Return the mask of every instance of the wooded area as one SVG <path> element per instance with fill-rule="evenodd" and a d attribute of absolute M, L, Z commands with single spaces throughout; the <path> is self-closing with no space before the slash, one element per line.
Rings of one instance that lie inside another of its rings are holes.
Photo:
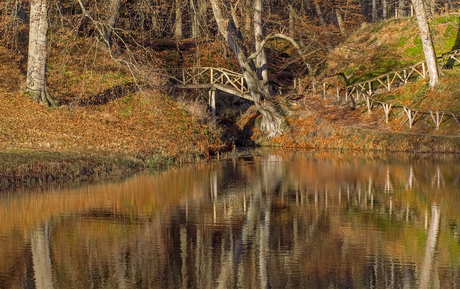
<path fill-rule="evenodd" d="M 2 43 L 14 53 L 28 59 L 26 90 L 37 102 L 54 106 L 58 105 L 46 86 L 46 59 L 55 47 L 65 44 L 46 41 L 49 34 L 66 34 L 91 39 L 99 51 L 104 51 L 116 62 L 127 67 L 137 86 L 152 85 L 152 68 L 171 68 L 167 60 L 155 57 L 157 51 L 176 50 L 182 59 L 181 48 L 197 47 L 205 43 L 217 43 L 222 46 L 221 52 L 226 59 L 231 58 L 228 48 L 235 54 L 236 59 L 227 61 L 238 65 L 243 74 L 255 104 L 263 117 L 261 128 L 271 136 L 280 134 L 282 114 L 269 88 L 268 65 L 264 47 L 268 41 L 279 38 L 287 40 L 299 54 L 290 63 L 298 63 L 301 68 L 298 73 L 311 75 L 311 90 L 316 91 L 315 77 L 324 65 L 324 56 L 364 22 L 371 22 L 392 17 L 417 16 L 432 87 L 436 85 L 439 73 L 428 24 L 434 14 L 458 10 L 460 6 L 456 1 L 416 0 L 289 0 L 252 1 L 246 0 L 219 1 L 215 0 L 177 0 L 173 1 L 157 0 L 148 1 L 144 0 L 70 1 L 37 0 L 29 1 L 3 1 L 0 10 L 0 34 Z M 201 67 L 200 56 L 193 60 L 193 67 Z M 28 53 L 23 47 L 28 33 Z"/>

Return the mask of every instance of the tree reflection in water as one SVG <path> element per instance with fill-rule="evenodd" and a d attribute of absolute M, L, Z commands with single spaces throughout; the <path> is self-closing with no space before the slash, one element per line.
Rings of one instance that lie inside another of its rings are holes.
<path fill-rule="evenodd" d="M 368 155 L 315 152 L 280 152 L 272 154 L 256 154 L 238 159 L 183 167 L 153 175 L 142 175 L 114 184 L 103 184 L 76 189 L 4 196 L 0 206 L 2 222 L 0 229 L 0 288 L 227 288 L 415 288 L 456 288 L 459 284 L 460 251 L 458 225 L 460 217 L 459 198 L 460 164 L 456 158 L 443 156 Z"/>

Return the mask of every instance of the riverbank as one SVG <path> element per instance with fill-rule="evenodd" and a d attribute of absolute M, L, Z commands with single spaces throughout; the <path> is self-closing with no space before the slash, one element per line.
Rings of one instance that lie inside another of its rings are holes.
<path fill-rule="evenodd" d="M 188 162 L 203 158 L 207 158 L 223 148 L 220 129 L 197 119 L 165 95 L 154 91 L 144 91 L 99 105 L 87 106 L 67 106 L 54 109 L 50 109 L 35 103 L 26 95 L 19 93 L 0 93 L 0 191 L 23 187 L 34 187 L 54 183 L 91 181 L 101 179 L 122 177 L 147 169 L 159 169 L 170 164 Z"/>
<path fill-rule="evenodd" d="M 367 109 L 364 105 L 353 109 L 346 105 L 333 104 L 333 100 L 326 100 L 315 97 L 309 97 L 294 104 L 291 114 L 285 118 L 286 131 L 281 135 L 268 140 L 255 126 L 251 138 L 255 145 L 294 148 L 323 149 L 417 153 L 449 153 L 460 154 L 460 127 L 453 118 L 444 117 L 441 127 L 437 130 L 430 115 L 418 115 L 411 129 L 408 125 L 406 113 L 396 110 L 391 114 L 390 122 L 386 124 L 384 110 L 375 108 L 372 114 L 368 114 Z M 241 117 L 239 125 L 244 127 L 251 123 L 257 124 L 259 116 L 253 112 Z M 444 101 L 448 101 L 445 96 Z"/>
<path fill-rule="evenodd" d="M 0 152 L 0 191 L 3 191 L 20 188 L 43 188 L 48 186 L 73 183 L 90 182 L 104 179 L 117 178 L 128 176 L 147 168 L 146 163 L 142 160 L 125 155 L 89 153 L 85 154 L 79 153 L 64 153 L 45 151 L 22 150 L 20 151 Z"/>

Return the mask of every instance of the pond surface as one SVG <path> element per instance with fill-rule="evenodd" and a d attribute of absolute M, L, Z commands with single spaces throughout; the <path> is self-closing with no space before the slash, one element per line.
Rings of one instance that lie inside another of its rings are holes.
<path fill-rule="evenodd" d="M 0 195 L 0 288 L 277 288 L 460 288 L 460 163 L 458 157 L 425 155 L 421 156 L 289 151 L 265 154 L 255 152 L 245 157 L 186 166 L 154 174 L 142 174 L 122 181 L 40 192 L 17 192 Z"/>

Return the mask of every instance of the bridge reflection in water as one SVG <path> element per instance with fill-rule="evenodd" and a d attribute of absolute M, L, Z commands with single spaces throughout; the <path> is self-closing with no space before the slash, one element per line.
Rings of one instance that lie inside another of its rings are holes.
<path fill-rule="evenodd" d="M 20 192 L 0 197 L 0 288 L 232 288 L 236 287 L 251 288 L 457 288 L 460 284 L 460 236 L 458 227 L 460 220 L 460 164 L 457 159 L 445 156 L 370 155 L 312 152 L 279 152 L 270 154 L 258 153 L 232 160 L 187 166 L 151 175 L 139 175 L 124 181 L 46 192 Z"/>

